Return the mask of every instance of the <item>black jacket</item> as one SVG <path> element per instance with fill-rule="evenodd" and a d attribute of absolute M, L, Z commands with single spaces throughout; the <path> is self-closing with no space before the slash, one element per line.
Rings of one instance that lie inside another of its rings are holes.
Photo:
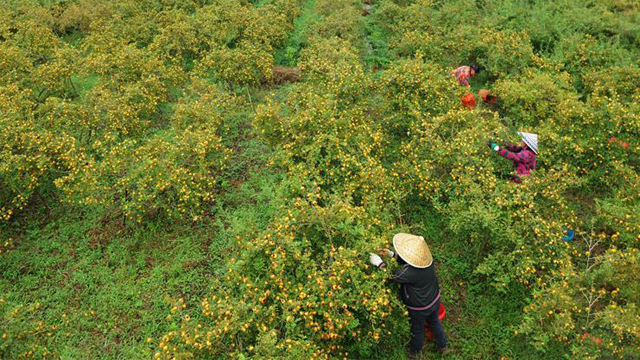
<path fill-rule="evenodd" d="M 434 301 L 439 292 L 439 286 L 435 271 L 434 264 L 426 268 L 421 269 L 405 264 L 393 272 L 391 280 L 400 284 L 400 296 L 405 305 L 413 307 L 423 307 L 428 305 Z"/>

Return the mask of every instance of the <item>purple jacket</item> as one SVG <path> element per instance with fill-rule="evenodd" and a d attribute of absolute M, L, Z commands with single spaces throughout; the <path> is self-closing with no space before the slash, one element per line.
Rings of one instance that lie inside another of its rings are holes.
<path fill-rule="evenodd" d="M 520 147 L 511 145 L 504 148 L 501 148 L 498 152 L 499 155 L 509 160 L 510 160 L 514 163 L 514 167 L 518 176 L 515 176 L 513 180 L 518 183 L 522 181 L 519 176 L 525 176 L 530 174 L 530 172 L 536 169 L 536 153 L 529 149 L 523 149 Z"/>

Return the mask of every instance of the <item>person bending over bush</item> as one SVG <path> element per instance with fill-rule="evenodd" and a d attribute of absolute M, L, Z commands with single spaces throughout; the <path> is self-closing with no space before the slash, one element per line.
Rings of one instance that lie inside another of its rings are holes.
<path fill-rule="evenodd" d="M 523 182 L 521 176 L 529 175 L 532 171 L 536 169 L 536 157 L 538 150 L 538 138 L 536 134 L 534 134 L 523 132 L 518 132 L 522 139 L 522 146 L 518 146 L 510 144 L 501 149 L 495 141 L 488 141 L 487 145 L 501 156 L 513 162 L 517 175 L 512 176 L 512 181 L 519 183 Z"/>
<path fill-rule="evenodd" d="M 479 71 L 479 67 L 476 65 L 469 66 L 461 66 L 454 70 L 453 74 L 456 78 L 460 85 L 465 86 L 469 86 L 469 81 L 470 77 L 475 76 Z"/>

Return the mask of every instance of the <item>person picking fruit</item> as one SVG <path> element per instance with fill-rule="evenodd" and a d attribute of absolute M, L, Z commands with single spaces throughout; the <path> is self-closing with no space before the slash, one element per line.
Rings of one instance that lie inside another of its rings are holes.
<path fill-rule="evenodd" d="M 521 176 L 529 175 L 532 171 L 536 169 L 536 158 L 538 150 L 538 135 L 524 132 L 518 132 L 522 139 L 522 146 L 508 145 L 503 148 L 493 141 L 488 141 L 487 145 L 501 156 L 512 161 L 517 174 L 512 177 L 512 181 L 519 183 L 523 182 Z"/>
<path fill-rule="evenodd" d="M 440 290 L 431 253 L 423 237 L 404 233 L 397 233 L 393 239 L 394 251 L 387 249 L 380 250 L 381 255 L 391 258 L 395 258 L 400 265 L 393 273 L 390 280 L 400 284 L 400 298 L 408 309 L 412 337 L 410 343 L 410 352 L 415 355 L 421 352 L 425 339 L 425 324 L 428 324 L 433 333 L 438 352 L 444 352 L 447 346 L 447 341 L 442 324 L 438 316 L 438 310 L 440 306 Z M 369 262 L 379 268 L 385 268 L 386 264 L 378 254 L 370 253 Z"/>
<path fill-rule="evenodd" d="M 460 85 L 465 86 L 469 86 L 469 81 L 470 77 L 475 76 L 480 71 L 478 65 L 472 65 L 470 66 L 461 66 L 454 70 L 453 74 L 456 78 Z"/>

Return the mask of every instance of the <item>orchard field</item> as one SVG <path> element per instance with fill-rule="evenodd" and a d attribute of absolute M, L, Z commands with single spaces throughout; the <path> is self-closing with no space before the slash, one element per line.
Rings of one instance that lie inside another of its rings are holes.
<path fill-rule="evenodd" d="M 393 234 L 404 231 L 424 236 L 433 252 L 447 313 L 444 325 L 451 349 L 443 356 L 425 350 L 424 359 L 640 359 L 640 2 L 634 0 L 149 0 L 0 0 L 0 359 L 53 358 L 76 359 L 308 358 L 403 359 L 410 331 L 406 311 L 385 271 L 371 269 L 367 254 L 390 244 Z M 511 165 L 486 147 L 487 140 L 518 142 L 517 130 L 539 134 L 538 169 L 521 184 L 510 183 Z M 459 98 L 489 88 L 498 102 L 467 110 Z M 450 74 L 457 66 L 473 64 L 482 68 L 465 89 Z M 567 241 L 566 228 L 576 233 Z"/>

